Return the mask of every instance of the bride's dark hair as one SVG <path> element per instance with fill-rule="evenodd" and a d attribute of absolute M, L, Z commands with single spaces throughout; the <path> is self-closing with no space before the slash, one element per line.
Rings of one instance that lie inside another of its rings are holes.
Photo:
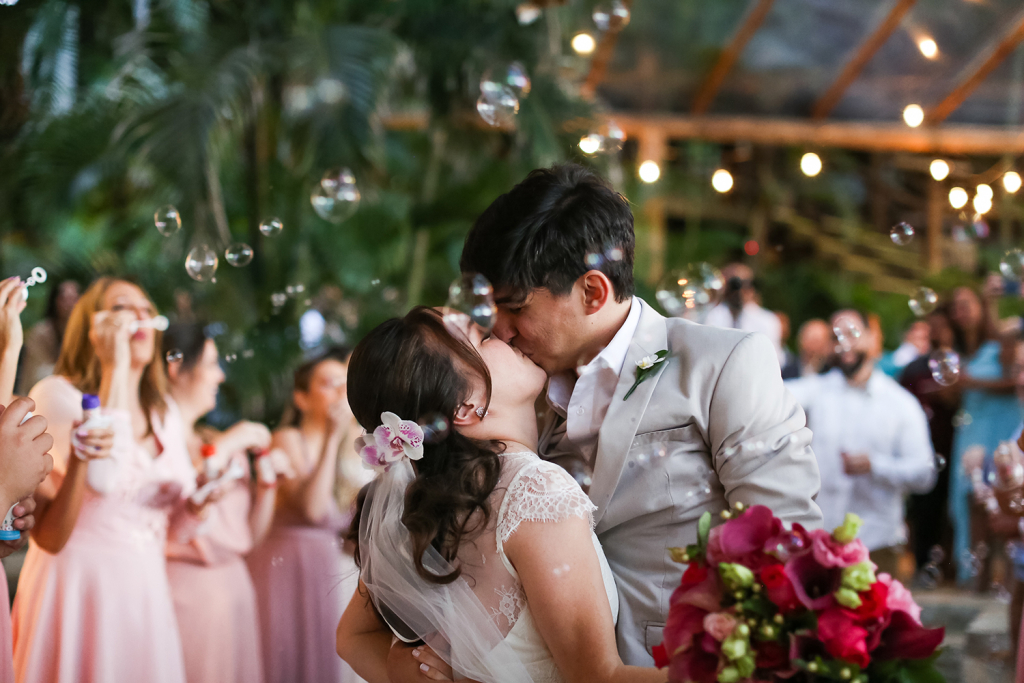
<path fill-rule="evenodd" d="M 449 333 L 438 311 L 418 306 L 401 319 L 389 319 L 370 332 L 353 350 L 348 369 L 348 399 L 356 420 L 370 433 L 381 424 L 381 413 L 390 411 L 403 419 L 422 423 L 440 416 L 452 426 L 457 410 L 471 396 L 473 377 L 484 380 L 489 401 L 492 380 L 481 356 L 468 342 Z M 413 463 L 417 476 L 407 489 L 402 520 L 411 536 L 417 573 L 428 581 L 441 584 L 453 582 L 462 572 L 458 566 L 448 575 L 439 576 L 423 568 L 422 555 L 432 544 L 447 561 L 453 562 L 464 537 L 486 527 L 490 514 L 486 501 L 497 485 L 500 472 L 499 443 L 479 442 L 461 435 L 453 427 L 424 444 L 424 457 Z"/>

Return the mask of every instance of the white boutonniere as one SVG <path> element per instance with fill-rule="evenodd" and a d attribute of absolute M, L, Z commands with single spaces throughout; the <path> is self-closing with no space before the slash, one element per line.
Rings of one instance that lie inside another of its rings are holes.
<path fill-rule="evenodd" d="M 636 364 L 636 376 L 633 384 L 622 400 L 628 399 L 638 386 L 650 376 L 656 372 L 659 365 L 668 357 L 668 350 L 661 350 L 655 354 L 643 357 Z"/>

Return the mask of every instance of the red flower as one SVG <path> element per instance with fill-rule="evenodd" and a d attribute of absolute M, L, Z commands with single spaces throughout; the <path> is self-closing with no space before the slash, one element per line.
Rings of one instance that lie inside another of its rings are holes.
<path fill-rule="evenodd" d="M 928 629 L 917 623 L 911 615 L 903 611 L 892 611 L 889 623 L 881 635 L 881 642 L 872 654 L 876 660 L 897 659 L 923 659 L 931 656 L 944 639 L 944 628 Z"/>
<path fill-rule="evenodd" d="M 669 665 L 669 659 L 667 655 L 665 647 L 662 643 L 651 648 L 655 663 L 655 666 L 660 669 Z"/>
<path fill-rule="evenodd" d="M 790 558 L 785 566 L 785 573 L 791 581 L 797 596 L 801 603 L 809 609 L 817 611 L 827 609 L 835 604 L 833 593 L 840 588 L 842 579 L 842 568 L 824 566 L 816 560 L 815 553 L 806 553 Z"/>
<path fill-rule="evenodd" d="M 888 585 L 881 582 L 876 582 L 866 591 L 860 593 L 859 596 L 862 602 L 861 606 L 856 609 L 857 618 L 864 622 L 873 621 L 884 617 L 888 613 L 887 602 L 889 591 Z"/>
<path fill-rule="evenodd" d="M 866 639 L 868 634 L 867 630 L 856 625 L 856 615 L 848 610 L 839 608 L 829 608 L 820 614 L 818 620 L 818 637 L 824 645 L 828 653 L 835 658 L 866 668 L 870 662 L 868 655 Z"/>
<path fill-rule="evenodd" d="M 699 584 L 706 580 L 708 575 L 708 571 L 707 566 L 696 562 L 692 562 L 688 566 L 682 577 L 681 586 L 687 587 Z"/>
<path fill-rule="evenodd" d="M 767 641 L 756 644 L 756 666 L 760 669 L 772 670 L 788 668 L 789 662 L 789 657 L 788 648 L 784 646 L 779 641 Z"/>
<path fill-rule="evenodd" d="M 783 565 L 777 564 L 772 564 L 761 569 L 759 573 L 759 579 L 766 589 L 766 597 L 784 613 L 790 612 L 798 608 L 801 604 L 792 583 L 786 574 Z"/>
<path fill-rule="evenodd" d="M 693 636 L 690 647 L 678 655 L 672 658 L 669 669 L 669 681 L 683 681 L 695 683 L 716 683 L 720 658 L 718 654 L 709 653 L 702 647 L 703 635 L 699 634 Z"/>

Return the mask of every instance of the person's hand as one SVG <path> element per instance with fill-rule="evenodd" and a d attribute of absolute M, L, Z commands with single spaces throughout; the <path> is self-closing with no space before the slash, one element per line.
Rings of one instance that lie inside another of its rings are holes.
<path fill-rule="evenodd" d="M 0 282 L 0 358 L 9 353 L 16 355 L 20 353 L 23 342 L 23 329 L 20 318 L 20 314 L 26 306 L 26 300 L 24 296 L 24 284 L 19 277 L 11 277 Z"/>
<path fill-rule="evenodd" d="M 94 427 L 87 430 L 81 428 L 83 421 L 75 421 L 72 426 L 72 436 L 71 440 L 76 456 L 84 460 L 104 459 L 110 457 L 112 451 L 114 439 L 114 430 L 110 427 Z"/>
<path fill-rule="evenodd" d="M 290 479 L 296 476 L 295 471 L 287 452 L 280 448 L 275 448 L 270 451 L 266 457 L 269 457 L 275 472 L 278 476 L 286 479 Z"/>
<path fill-rule="evenodd" d="M 244 420 L 237 423 L 218 437 L 214 442 L 217 447 L 218 453 L 222 453 L 225 457 L 229 457 L 237 451 L 255 449 L 263 450 L 269 448 L 272 437 L 270 431 L 264 424 Z"/>
<path fill-rule="evenodd" d="M 851 454 L 843 451 L 842 455 L 845 473 L 850 476 L 870 475 L 872 471 L 871 461 L 869 456 L 865 454 Z"/>
<path fill-rule="evenodd" d="M 328 413 L 329 433 L 336 436 L 342 435 L 351 427 L 353 420 L 353 415 L 346 396 L 344 396 L 332 405 L 331 405 Z"/>
<path fill-rule="evenodd" d="M 987 274 L 983 288 L 983 295 L 985 299 L 994 300 L 1003 296 L 1005 290 L 1004 281 L 1001 275 L 994 273 Z"/>
<path fill-rule="evenodd" d="M 34 526 L 34 512 L 36 505 L 34 498 L 30 496 L 19 502 L 14 508 L 14 513 L 15 519 L 13 523 L 13 527 L 22 533 L 18 540 L 10 541 L 0 541 L 0 558 L 4 558 L 23 547 L 28 538 L 28 533 Z"/>
<path fill-rule="evenodd" d="M 412 646 L 397 640 L 390 649 L 387 662 L 389 680 L 410 683 L 414 681 L 453 681 L 452 668 L 426 645 Z"/>
<path fill-rule="evenodd" d="M 131 360 L 130 343 L 131 332 L 130 324 L 137 319 L 134 313 L 127 311 L 99 311 L 93 315 L 89 333 L 89 338 L 98 359 L 104 368 L 127 367 Z"/>
<path fill-rule="evenodd" d="M 15 501 L 24 499 L 32 495 L 36 488 L 48 475 L 53 467 L 53 459 L 49 452 L 54 442 L 53 437 L 46 433 L 47 422 L 44 417 L 36 415 L 26 420 L 27 414 L 35 408 L 35 402 L 28 398 L 18 398 L 0 413 L 0 485 L 6 500 Z"/>

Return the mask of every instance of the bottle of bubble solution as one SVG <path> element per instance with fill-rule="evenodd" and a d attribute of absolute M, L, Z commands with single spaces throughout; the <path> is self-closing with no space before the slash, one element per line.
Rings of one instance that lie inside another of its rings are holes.
<path fill-rule="evenodd" d="M 94 429 L 105 429 L 111 426 L 111 418 L 103 413 L 98 396 L 91 394 L 83 394 L 81 403 L 83 412 L 83 423 L 76 429 L 72 439 L 75 455 L 81 459 L 87 462 L 87 482 L 92 489 L 99 493 L 105 493 L 110 490 L 116 471 L 117 465 L 112 456 L 104 458 L 90 459 L 84 450 L 77 437 L 77 432 L 81 430 L 88 431 Z"/>
<path fill-rule="evenodd" d="M 213 481 L 218 476 L 219 472 L 215 459 L 217 451 L 216 446 L 212 444 L 202 444 L 200 453 L 203 461 L 204 471 L 207 481 Z"/>
<path fill-rule="evenodd" d="M 277 482 L 277 474 L 274 468 L 269 449 L 255 449 L 253 452 L 255 459 L 259 482 L 266 486 L 274 486 Z"/>
<path fill-rule="evenodd" d="M 14 510 L 18 503 L 16 502 L 7 512 L 4 518 L 0 524 L 0 541 L 15 541 L 20 539 L 20 531 L 13 528 L 13 523 L 15 519 Z M 32 412 L 28 412 L 23 419 L 20 424 L 24 424 L 28 419 L 32 417 Z"/>

